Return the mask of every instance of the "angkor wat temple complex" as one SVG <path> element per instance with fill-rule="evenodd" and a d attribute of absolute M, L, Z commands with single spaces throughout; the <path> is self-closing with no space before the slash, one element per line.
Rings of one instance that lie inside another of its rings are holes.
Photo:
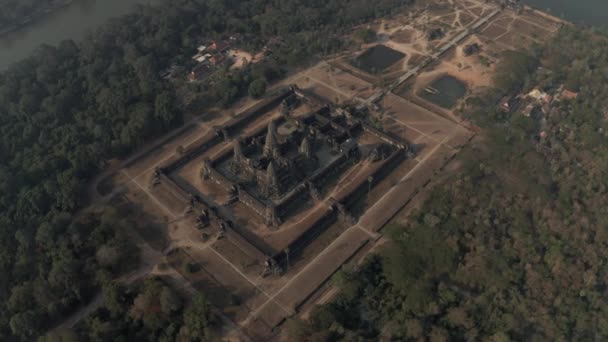
<path fill-rule="evenodd" d="M 409 147 L 406 143 L 370 125 L 363 116 L 359 116 L 344 108 L 336 106 L 295 87 L 290 87 L 265 100 L 219 127 L 215 127 L 215 132 L 194 142 L 181 153 L 170 157 L 155 173 L 151 184 L 159 193 L 164 192 L 188 204 L 188 210 L 196 215 L 199 229 L 214 225 L 244 252 L 258 260 L 271 260 L 273 265 L 280 264 L 285 259 L 284 250 L 296 251 L 313 239 L 336 220 L 345 220 L 350 224 L 356 221 L 351 211 L 372 186 L 378 183 L 408 155 Z M 260 222 L 272 230 L 281 231 L 282 224 L 302 213 L 314 209 L 320 214 L 311 216 L 306 229 L 298 229 L 299 235 L 286 242 L 285 248 L 267 245 L 248 230 L 247 221 Z M 198 158 L 202 160 L 198 181 L 186 183 L 175 173 Z M 210 190 L 213 194 L 200 192 L 196 186 L 198 182 Z M 354 170 L 358 177 L 345 177 L 346 173 Z M 247 215 L 256 215 L 260 218 L 255 220 Z M 222 202 L 216 202 L 219 195 Z"/>
<path fill-rule="evenodd" d="M 318 199 L 320 190 L 328 180 L 342 170 L 358 161 L 361 156 L 376 160 L 387 157 L 397 150 L 407 150 L 406 145 L 363 123 L 348 112 L 326 105 L 308 114 L 292 117 L 288 108 L 281 111 L 282 116 L 247 136 L 234 138 L 232 150 L 218 156 L 213 160 L 206 160 L 202 169 L 203 180 L 214 182 L 231 192 L 235 200 L 241 201 L 263 217 L 268 226 L 277 227 L 296 205 L 310 198 Z M 380 138 L 385 143 L 363 152 L 357 139 L 364 130 Z M 287 107 L 288 98 L 283 101 L 282 107 Z"/>

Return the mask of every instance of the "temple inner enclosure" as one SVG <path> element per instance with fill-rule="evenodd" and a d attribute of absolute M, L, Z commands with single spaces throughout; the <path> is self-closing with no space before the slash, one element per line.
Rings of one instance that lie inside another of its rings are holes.
<path fill-rule="evenodd" d="M 331 276 L 346 263 L 356 263 L 386 241 L 382 230 L 390 221 L 402 221 L 425 200 L 436 177 L 450 177 L 455 155 L 475 137 L 478 129 L 459 115 L 467 97 L 491 85 L 494 68 L 500 61 L 500 52 L 549 37 L 559 29 L 561 22 L 531 10 L 516 11 L 479 0 L 465 0 L 448 7 L 439 0 L 375 22 L 368 26 L 379 34 L 376 42 L 361 44 L 306 69 L 293 72 L 258 100 L 247 99 L 226 110 L 202 110 L 190 122 L 139 151 L 102 177 L 95 184 L 97 200 L 110 202 L 123 209 L 135 231 L 146 240 L 148 254 L 155 255 L 152 273 L 205 294 L 229 326 L 224 337 L 239 340 L 245 335 L 255 341 L 281 340 L 281 326 L 289 317 L 306 317 L 313 305 L 331 300 L 332 292 Z M 359 58 L 377 58 L 370 51 L 386 51 L 381 45 L 400 53 L 394 60 L 354 62 Z M 432 102 L 453 90 L 447 103 Z M 441 80 L 453 81 L 443 88 Z M 385 63 L 370 67 L 364 63 Z"/>

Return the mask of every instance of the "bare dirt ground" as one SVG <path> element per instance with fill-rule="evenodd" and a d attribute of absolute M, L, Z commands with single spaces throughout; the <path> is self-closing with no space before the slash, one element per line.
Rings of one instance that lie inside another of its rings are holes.
<path fill-rule="evenodd" d="M 478 36 L 481 41 L 487 46 L 489 51 L 493 51 L 495 54 L 501 51 L 527 47 L 534 43 L 540 43 L 556 33 L 564 23 L 558 19 L 548 16 L 540 15 L 535 11 L 527 9 L 520 13 L 515 12 L 507 9 L 493 20 L 480 28 Z"/>
<path fill-rule="evenodd" d="M 370 44 L 364 44 L 354 51 L 338 58 L 333 64 L 356 76 L 368 79 L 373 83 L 379 83 L 384 78 L 391 79 L 401 74 L 423 57 L 433 55 L 438 47 L 447 43 L 467 28 L 470 24 L 491 12 L 495 7 L 482 1 L 465 1 L 454 0 L 450 1 L 428 1 L 406 14 L 397 15 L 391 18 L 381 19 L 370 26 L 377 32 L 379 37 L 378 41 Z M 349 65 L 352 60 L 369 48 L 378 44 L 382 44 L 407 56 L 379 75 L 372 75 Z M 437 39 L 430 41 L 428 37 L 430 31 L 438 28 L 442 30 L 443 36 Z"/>
<path fill-rule="evenodd" d="M 254 57 L 249 53 L 245 51 L 236 49 L 234 49 L 229 51 L 229 56 L 234 60 L 234 64 L 231 65 L 231 68 L 234 69 L 242 68 L 245 65 L 254 62 Z"/>
<path fill-rule="evenodd" d="M 415 80 L 406 82 L 394 92 L 406 99 L 455 122 L 462 121 L 453 111 L 459 109 L 466 97 L 479 93 L 492 85 L 492 78 L 496 64 L 500 63 L 501 51 L 510 50 L 529 46 L 533 43 L 539 43 L 556 33 L 563 23 L 538 15 L 531 11 L 527 10 L 517 13 L 509 9 L 505 9 L 460 43 L 457 47 L 450 50 L 438 61 L 433 63 L 416 76 Z M 419 96 L 421 92 L 437 79 L 447 75 L 452 76 L 466 84 L 467 93 L 457 105 L 450 110 L 438 106 Z M 472 9 L 482 9 L 482 6 L 475 6 L 473 1 L 466 1 L 467 5 L 461 14 L 467 12 L 473 17 L 479 14 Z M 464 47 L 477 43 L 481 48 L 480 52 L 467 56 L 464 52 Z M 480 13 L 485 14 L 489 10 L 483 9 Z"/>

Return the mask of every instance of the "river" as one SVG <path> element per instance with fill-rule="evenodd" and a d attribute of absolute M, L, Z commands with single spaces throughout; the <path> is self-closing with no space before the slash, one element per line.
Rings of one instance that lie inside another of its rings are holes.
<path fill-rule="evenodd" d="M 126 14 L 133 10 L 136 4 L 157 3 L 161 0 L 75 0 L 73 4 L 40 18 L 13 32 L 0 36 L 0 70 L 6 69 L 9 65 L 30 55 L 36 48 L 42 44 L 54 45 L 63 40 L 70 39 L 78 40 L 82 38 L 87 31 L 95 29 L 111 18 Z"/>
<path fill-rule="evenodd" d="M 538 9 L 573 22 L 579 24 L 602 26 L 608 25 L 608 0 L 522 0 L 523 3 L 534 7 Z"/>

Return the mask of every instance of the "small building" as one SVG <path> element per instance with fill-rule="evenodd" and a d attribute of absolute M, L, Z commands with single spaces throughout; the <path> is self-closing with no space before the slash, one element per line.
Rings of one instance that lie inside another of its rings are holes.
<path fill-rule="evenodd" d="M 282 38 L 278 37 L 273 37 L 268 40 L 266 44 L 263 48 L 262 51 L 265 55 L 269 55 L 271 54 L 273 49 L 280 47 L 285 44 Z"/>
<path fill-rule="evenodd" d="M 222 53 L 224 52 L 230 48 L 230 44 L 228 42 L 221 40 L 223 41 L 213 41 L 211 45 L 209 46 L 209 50 L 211 50 L 215 52 L 216 53 Z"/>
<path fill-rule="evenodd" d="M 531 92 L 527 94 L 527 97 L 535 100 L 543 104 L 550 104 L 553 100 L 553 96 L 536 88 L 531 91 Z"/>
<path fill-rule="evenodd" d="M 529 117 L 533 114 L 537 106 L 533 103 L 528 103 L 521 112 L 523 116 Z"/>
<path fill-rule="evenodd" d="M 203 45 L 199 45 L 201 46 L 197 47 L 197 51 L 200 53 L 204 53 L 207 48 L 207 46 Z"/>
<path fill-rule="evenodd" d="M 499 104 L 500 108 L 501 109 L 506 112 L 511 112 L 516 104 L 516 102 L 515 97 L 511 95 L 507 95 L 502 98 Z"/>
<path fill-rule="evenodd" d="M 188 80 L 191 82 L 199 81 L 202 80 L 208 76 L 211 72 L 211 70 L 207 64 L 198 64 L 197 66 L 193 68 L 191 72 L 188 75 Z"/>
<path fill-rule="evenodd" d="M 215 66 L 225 64 L 223 63 L 227 62 L 227 57 L 224 55 L 214 55 L 209 58 L 209 62 L 213 65 Z"/>
<path fill-rule="evenodd" d="M 527 96 L 534 99 L 538 101 L 540 101 L 544 93 L 539 90 L 540 89 L 535 88 L 527 94 Z"/>
<path fill-rule="evenodd" d="M 237 33 L 230 35 L 229 38 L 230 41 L 235 42 L 241 41 L 243 36 L 239 33 Z"/>
<path fill-rule="evenodd" d="M 561 98 L 567 100 L 573 100 L 577 99 L 579 93 L 571 91 L 567 89 L 563 89 L 561 93 Z"/>

